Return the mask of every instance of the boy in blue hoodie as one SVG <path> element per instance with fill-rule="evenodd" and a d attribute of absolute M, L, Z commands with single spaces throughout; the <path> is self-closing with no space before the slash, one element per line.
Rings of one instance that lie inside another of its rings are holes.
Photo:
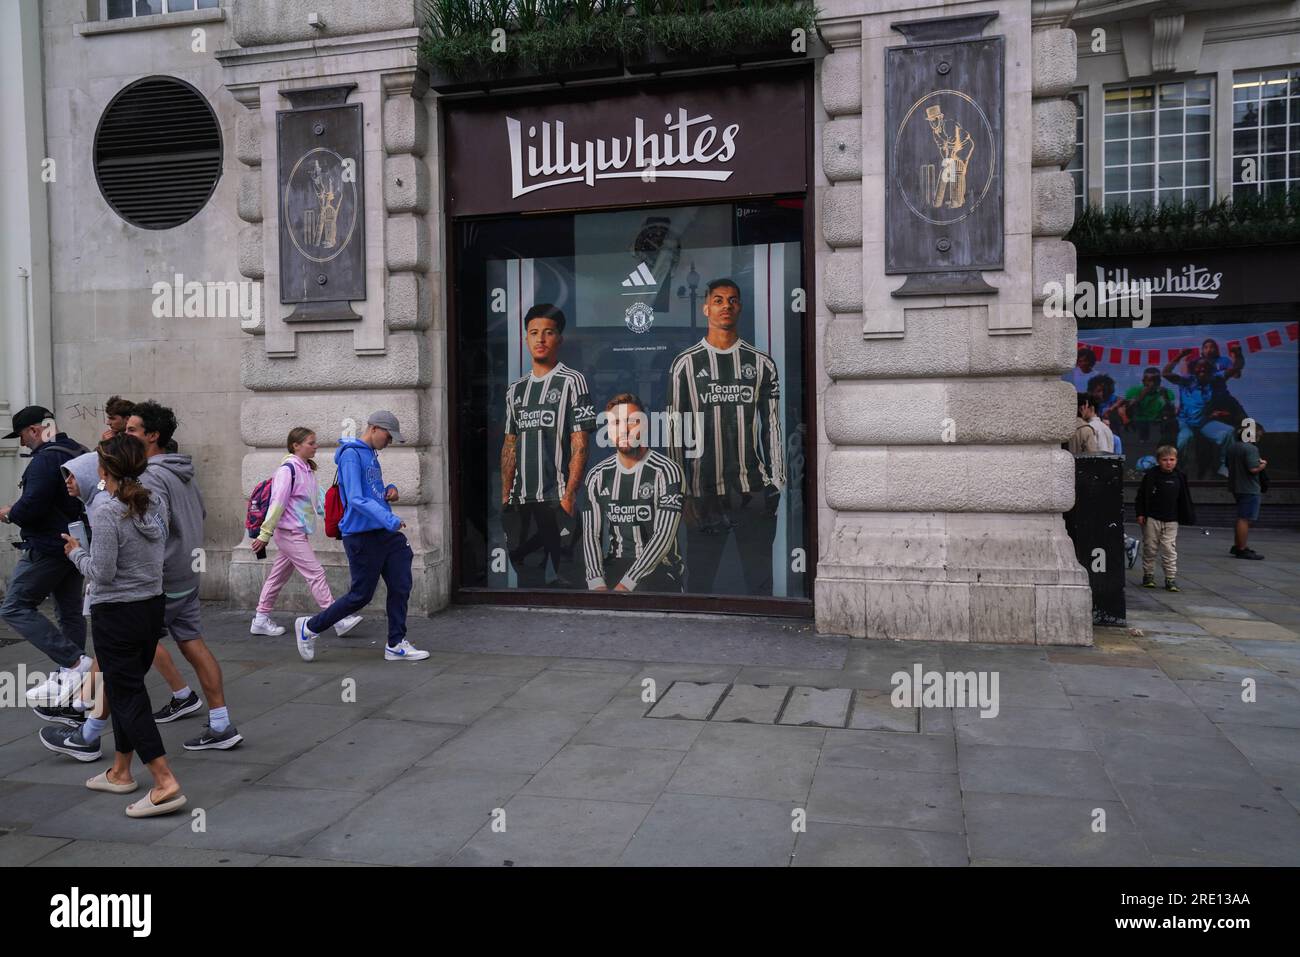
<path fill-rule="evenodd" d="M 412 661 L 428 658 L 430 653 L 414 648 L 406 638 L 407 607 L 412 584 L 412 549 L 401 531 L 406 525 L 393 512 L 390 504 L 399 498 L 396 486 L 384 485 L 377 453 L 394 441 L 403 442 L 396 415 L 383 409 L 370 415 L 360 439 L 343 439 L 334 457 L 345 511 L 339 525 L 351 575 L 350 591 L 313 617 L 299 617 L 295 624 L 298 652 L 305 661 L 314 660 L 316 636 L 340 620 L 361 610 L 372 598 L 381 577 L 387 589 L 388 636 L 384 659 Z"/>

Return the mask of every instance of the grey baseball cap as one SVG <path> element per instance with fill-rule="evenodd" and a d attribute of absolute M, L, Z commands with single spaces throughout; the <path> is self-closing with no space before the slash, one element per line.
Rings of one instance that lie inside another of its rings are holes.
<path fill-rule="evenodd" d="M 367 424 L 373 426 L 381 428 L 390 433 L 394 441 L 401 443 L 405 441 L 401 434 L 397 417 L 389 410 L 380 410 L 371 414 L 367 420 Z"/>

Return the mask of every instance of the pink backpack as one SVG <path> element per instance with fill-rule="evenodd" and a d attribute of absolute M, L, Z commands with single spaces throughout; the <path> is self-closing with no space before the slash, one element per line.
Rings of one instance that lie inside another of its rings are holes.
<path fill-rule="evenodd" d="M 264 523 L 269 509 L 274 475 L 257 484 L 252 491 L 248 502 L 245 525 L 249 538 L 253 539 L 257 538 Z M 290 495 L 296 478 L 291 463 L 286 462 L 281 465 L 290 469 Z"/>

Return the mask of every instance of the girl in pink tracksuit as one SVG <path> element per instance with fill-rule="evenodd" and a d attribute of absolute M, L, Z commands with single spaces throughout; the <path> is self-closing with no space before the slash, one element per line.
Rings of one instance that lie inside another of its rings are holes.
<path fill-rule="evenodd" d="M 285 633 L 284 627 L 276 625 L 269 617 L 279 594 L 295 569 L 307 580 L 314 599 L 323 610 L 334 602 L 325 573 L 310 544 L 309 537 L 315 530 L 317 515 L 323 515 L 324 496 L 316 481 L 314 456 L 317 448 L 315 432 L 303 427 L 295 427 L 288 435 L 287 448 L 290 453 L 277 468 L 273 480 L 266 518 L 251 548 L 262 551 L 273 540 L 279 551 L 264 584 L 250 629 L 250 633 L 275 636 Z M 337 622 L 336 631 L 341 637 L 361 622 L 361 616 L 354 615 Z"/>

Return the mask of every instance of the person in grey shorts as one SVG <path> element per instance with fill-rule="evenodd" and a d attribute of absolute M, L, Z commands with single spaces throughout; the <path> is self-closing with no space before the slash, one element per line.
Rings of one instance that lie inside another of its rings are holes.
<path fill-rule="evenodd" d="M 1235 430 L 1233 439 L 1227 449 L 1228 486 L 1236 501 L 1236 518 L 1234 532 L 1234 544 L 1230 549 L 1230 554 L 1239 559 L 1254 560 L 1263 560 L 1264 556 L 1248 546 L 1249 526 L 1258 520 L 1263 490 L 1260 475 L 1267 466 L 1267 460 L 1262 458 L 1256 445 L 1244 439 L 1248 433 L 1244 427 L 1240 426 Z"/>
<path fill-rule="evenodd" d="M 230 749 L 244 740 L 231 722 L 226 704 L 221 667 L 202 639 L 199 598 L 199 572 L 195 570 L 195 557 L 202 547 L 205 510 L 190 456 L 165 452 L 178 425 L 173 411 L 152 401 L 136 404 L 133 414 L 129 417 L 126 431 L 144 444 L 149 463 L 140 482 L 160 498 L 169 518 L 164 564 L 164 626 L 196 673 L 209 706 L 209 722 L 198 737 L 183 742 L 186 750 Z M 182 679 L 165 646 L 159 645 L 154 665 L 174 689 Z M 193 692 L 184 687 L 154 717 L 159 722 L 169 721 L 188 706 Z"/>

